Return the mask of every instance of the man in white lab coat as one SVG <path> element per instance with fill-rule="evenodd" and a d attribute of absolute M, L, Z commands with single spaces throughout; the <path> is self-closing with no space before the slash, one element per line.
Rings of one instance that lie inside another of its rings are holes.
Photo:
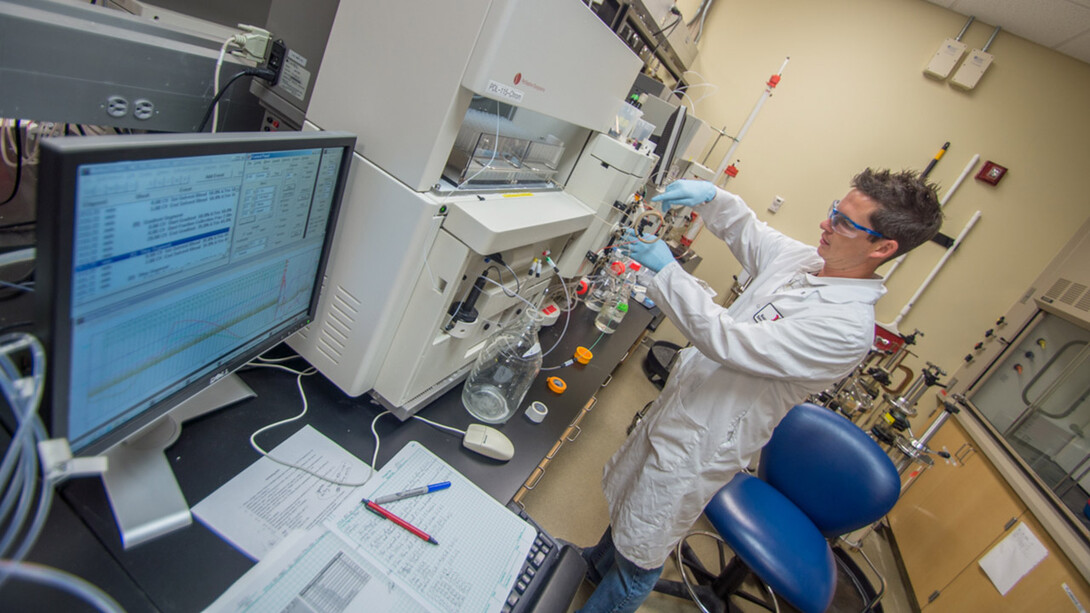
<path fill-rule="evenodd" d="M 588 577 L 599 585 L 581 612 L 634 611 L 650 592 L 672 547 L 692 526 L 713 494 L 754 459 L 788 409 L 850 373 L 874 343 L 874 303 L 886 292 L 875 270 L 883 263 L 933 238 L 942 223 L 935 189 L 912 172 L 866 171 L 855 176 L 848 194 L 828 208 L 817 249 L 790 238 L 760 222 L 740 197 L 700 181 L 676 181 L 654 199 L 664 205 L 694 206 L 711 232 L 723 240 L 753 279 L 746 291 L 728 308 L 720 307 L 697 279 L 683 270 L 662 242 L 631 241 L 630 256 L 658 272 L 647 293 L 693 345 L 683 351 L 660 396 L 605 467 L 602 486 L 609 505 L 611 524 L 596 547 L 582 550 L 589 565 Z"/>

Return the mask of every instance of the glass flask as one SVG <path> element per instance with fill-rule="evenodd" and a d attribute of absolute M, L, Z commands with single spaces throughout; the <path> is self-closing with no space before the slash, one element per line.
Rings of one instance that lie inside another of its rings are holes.
<path fill-rule="evenodd" d="M 543 317 L 537 309 L 530 309 L 525 311 L 502 330 L 481 350 L 463 387 L 462 401 L 469 414 L 479 421 L 492 424 L 504 423 L 515 413 L 542 366 L 542 352 L 538 337 Z"/>

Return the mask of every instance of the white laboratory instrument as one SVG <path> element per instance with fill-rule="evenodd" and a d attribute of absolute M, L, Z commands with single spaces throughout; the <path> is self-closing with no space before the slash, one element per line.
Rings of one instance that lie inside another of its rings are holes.
<path fill-rule="evenodd" d="M 358 135 L 358 146 L 318 314 L 312 324 L 288 343 L 351 397 L 369 393 L 402 420 L 462 380 L 485 342 L 519 311 L 540 300 L 554 271 L 546 265 L 539 276 L 528 274 L 535 259 L 548 252 L 554 261 L 564 259 L 575 241 L 603 215 L 577 179 L 570 190 L 561 188 L 589 136 L 608 130 L 642 62 L 579 0 L 467 0 L 459 3 L 377 2 L 370 0 L 341 1 L 309 107 L 306 129 L 347 130 Z M 473 292 L 476 321 L 450 324 Z M 619 182 L 626 187 L 641 165 L 618 163 Z M 609 149 L 593 138 L 589 152 Z"/>
<path fill-rule="evenodd" d="M 643 187 L 649 176 L 656 160 L 655 156 L 640 152 L 626 144 L 600 133 L 593 137 L 580 158 L 566 185 L 566 191 L 591 208 L 594 216 L 586 230 L 573 239 L 558 262 L 561 275 L 566 278 L 576 275 L 587 260 L 587 253 L 593 254 L 607 243 L 626 211 L 627 198 Z"/>

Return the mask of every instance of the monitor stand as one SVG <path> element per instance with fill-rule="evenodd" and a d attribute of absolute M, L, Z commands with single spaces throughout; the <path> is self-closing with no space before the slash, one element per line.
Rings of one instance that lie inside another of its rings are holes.
<path fill-rule="evenodd" d="M 192 524 L 190 510 L 164 451 L 178 439 L 182 422 L 257 395 L 236 375 L 231 374 L 176 407 L 167 415 L 143 430 L 134 437 L 116 446 L 105 454 L 108 459 L 108 470 L 101 476 L 120 532 L 123 547 L 127 549 Z"/>

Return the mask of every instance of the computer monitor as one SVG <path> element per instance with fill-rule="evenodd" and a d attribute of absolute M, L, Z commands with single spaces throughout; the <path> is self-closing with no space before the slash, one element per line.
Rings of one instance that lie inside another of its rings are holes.
<path fill-rule="evenodd" d="M 109 467 L 103 478 L 126 548 L 190 523 L 192 517 L 162 450 L 175 439 L 180 421 L 253 393 L 232 372 L 292 334 L 313 318 L 356 137 L 339 132 L 124 135 L 46 139 L 40 147 L 36 289 L 39 332 L 48 352 L 45 407 L 52 437 L 66 437 L 75 455 L 107 454 Z"/>
<path fill-rule="evenodd" d="M 686 119 L 686 107 L 682 104 L 671 114 L 657 142 L 654 152 L 659 158 L 650 176 L 651 182 L 660 190 L 664 188 L 669 179 L 670 170 L 678 153 L 679 145 Z"/>

